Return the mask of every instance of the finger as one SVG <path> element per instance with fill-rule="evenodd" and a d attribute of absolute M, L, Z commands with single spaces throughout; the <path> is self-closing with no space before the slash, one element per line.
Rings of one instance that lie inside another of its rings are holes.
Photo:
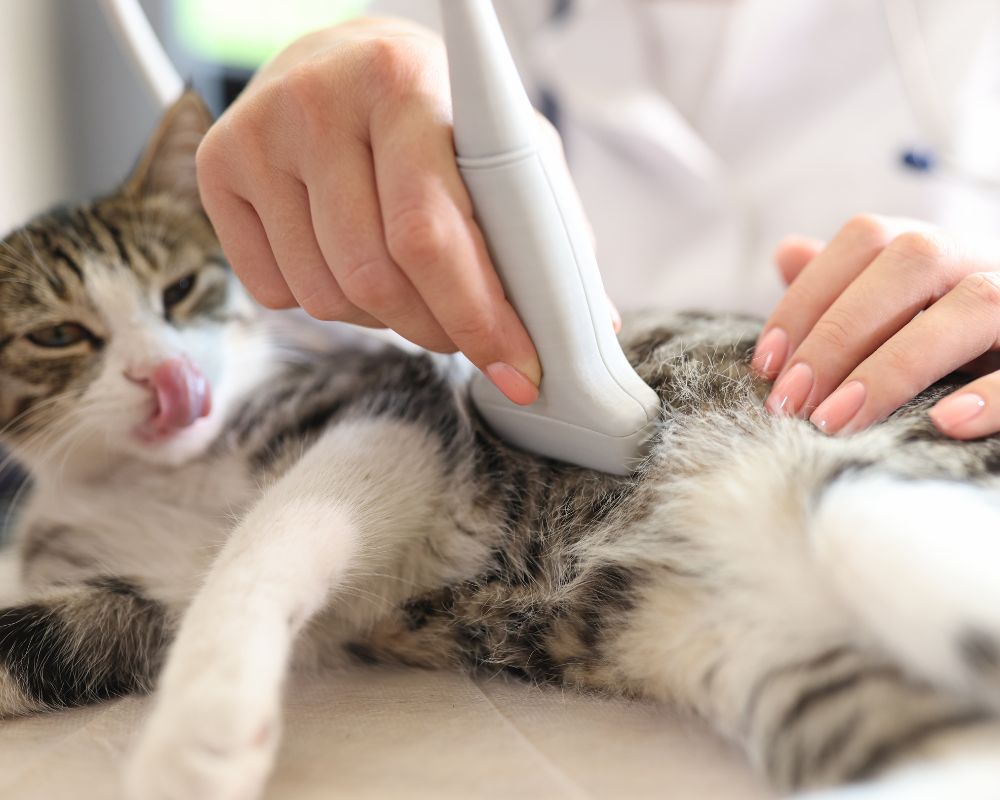
<path fill-rule="evenodd" d="M 377 327 L 383 327 L 379 321 L 352 303 L 344 294 L 327 265 L 316 239 L 312 225 L 308 195 L 304 184 L 284 173 L 275 170 L 264 179 L 255 181 L 255 186 L 266 186 L 267 190 L 252 198 L 266 232 L 270 246 L 282 275 L 297 302 L 309 315 L 321 320 L 335 320 Z"/>
<path fill-rule="evenodd" d="M 995 372 L 976 380 L 938 402 L 930 411 L 930 418 L 937 429 L 949 437 L 962 440 L 978 438 L 1000 432 L 1000 372 Z"/>
<path fill-rule="evenodd" d="M 825 246 L 825 242 L 817 239 L 795 235 L 785 237 L 778 245 L 773 257 L 786 286 L 793 282 L 809 262 L 819 254 Z"/>
<path fill-rule="evenodd" d="M 847 287 L 820 319 L 791 357 L 785 373 L 778 378 L 766 405 L 772 412 L 780 408 L 786 413 L 808 415 L 841 384 L 847 375 L 912 320 L 920 312 L 942 297 L 967 274 L 990 269 L 989 259 L 967 252 L 961 253 L 938 233 L 909 232 L 896 238 L 851 285 Z"/>
<path fill-rule="evenodd" d="M 223 250 L 235 272 L 252 297 L 267 308 L 290 308 L 296 305 L 295 299 L 282 276 L 272 252 L 262 223 L 253 207 L 234 187 L 243 173 L 232 157 L 234 150 L 230 141 L 230 128 L 223 116 L 202 140 L 196 154 L 197 177 L 202 205 L 216 232 Z"/>
<path fill-rule="evenodd" d="M 355 304 L 410 341 L 431 350 L 442 352 L 452 352 L 456 348 L 409 280 L 392 260 L 385 246 L 371 153 L 366 144 L 345 138 L 336 143 L 336 152 L 314 160 L 309 170 L 322 178 L 310 181 L 310 202 L 313 228 L 326 261 L 345 295 Z"/>
<path fill-rule="evenodd" d="M 297 305 L 295 298 L 285 282 L 274 257 L 263 226 L 252 205 L 235 195 L 225 191 L 206 190 L 202 187 L 202 202 L 216 232 L 223 250 L 234 271 L 253 298 L 267 308 L 276 309 L 291 308 Z"/>
<path fill-rule="evenodd" d="M 803 267 L 764 326 L 751 363 L 760 375 L 770 380 L 778 376 L 788 365 L 790 357 L 824 314 L 842 293 L 882 251 L 889 242 L 898 223 L 886 218 L 866 215 L 857 217 L 848 222 L 823 250 Z"/>
<path fill-rule="evenodd" d="M 1000 273 L 980 273 L 966 277 L 951 291 L 895 334 L 854 370 L 839 388 L 818 407 L 809 419 L 827 433 L 850 433 L 864 428 L 888 415 L 936 381 L 997 346 L 1000 335 Z"/>
<path fill-rule="evenodd" d="M 448 120 L 409 119 L 397 116 L 373 137 L 376 177 L 389 253 L 415 287 L 451 340 L 514 402 L 529 403 L 537 399 L 537 388 L 542 371 L 531 340 L 505 295 L 490 261 L 482 237 L 472 217 L 471 203 L 457 170 Z M 415 165 L 410 171 L 397 169 L 400 164 Z"/>

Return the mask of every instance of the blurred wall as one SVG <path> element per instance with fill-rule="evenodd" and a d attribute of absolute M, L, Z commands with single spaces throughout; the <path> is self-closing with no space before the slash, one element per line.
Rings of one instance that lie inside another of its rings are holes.
<path fill-rule="evenodd" d="M 0 0 L 0 229 L 5 231 L 35 209 L 48 205 L 65 191 L 68 173 L 67 154 L 63 145 L 62 119 L 57 92 L 59 86 L 61 65 L 56 53 L 55 24 L 59 4 L 58 0 Z"/>
<path fill-rule="evenodd" d="M 109 190 L 126 175 L 156 119 L 157 111 L 105 22 L 96 0 L 0 0 L 0 231 L 5 231 L 55 203 L 76 200 Z M 170 36 L 164 25 L 166 0 L 144 0 L 143 5 L 160 34 Z"/>

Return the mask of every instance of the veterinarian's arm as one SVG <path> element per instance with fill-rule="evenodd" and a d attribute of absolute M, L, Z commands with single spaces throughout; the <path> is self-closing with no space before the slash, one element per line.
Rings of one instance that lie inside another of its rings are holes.
<path fill-rule="evenodd" d="M 204 204 L 237 274 L 259 302 L 273 308 L 301 306 L 315 318 L 389 327 L 413 342 L 436 351 L 461 350 L 515 402 L 533 402 L 541 372 L 534 346 L 505 295 L 489 259 L 455 162 L 446 61 L 440 38 L 413 23 L 387 19 L 364 19 L 302 37 L 263 68 L 240 97 L 209 132 L 198 152 L 198 177 Z"/>
<path fill-rule="evenodd" d="M 1000 346 L 1000 242 L 963 240 L 931 226 L 902 219 L 861 216 L 850 221 L 828 244 L 796 237 L 785 240 L 775 253 L 778 265 L 790 286 L 759 338 L 753 363 L 757 371 L 769 379 L 778 378 L 766 406 L 773 412 L 805 416 L 828 433 L 851 433 L 883 418 L 937 380 L 960 368 L 984 375 L 938 403 L 930 413 L 934 423 L 944 434 L 964 440 L 1000 431 L 1000 372 L 993 371 Z"/>

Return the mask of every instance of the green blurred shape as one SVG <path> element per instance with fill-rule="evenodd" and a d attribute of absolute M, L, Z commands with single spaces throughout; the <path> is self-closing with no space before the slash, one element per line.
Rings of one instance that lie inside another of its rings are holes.
<path fill-rule="evenodd" d="M 268 59 L 294 38 L 308 31 L 340 22 L 360 15 L 369 4 L 369 0 L 175 0 L 177 26 L 181 41 L 199 58 L 232 66 L 254 68 Z"/>

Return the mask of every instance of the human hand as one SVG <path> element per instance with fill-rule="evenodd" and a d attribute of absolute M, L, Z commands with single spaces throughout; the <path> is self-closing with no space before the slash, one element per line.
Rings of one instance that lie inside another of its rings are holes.
<path fill-rule="evenodd" d="M 529 403 L 537 399 L 541 370 L 534 346 L 504 292 L 489 258 L 454 157 L 446 59 L 441 40 L 421 27 L 403 21 L 366 19 L 318 32 L 300 39 L 266 65 L 207 135 L 198 152 L 198 176 L 203 202 L 237 275 L 260 303 L 271 308 L 303 307 L 312 317 L 391 329 L 427 349 L 444 352 L 460 350 L 514 402 Z"/>
<path fill-rule="evenodd" d="M 850 220 L 828 244 L 794 236 L 782 242 L 774 256 L 789 288 L 760 335 L 752 362 L 755 371 L 769 379 L 777 379 L 765 406 L 770 412 L 807 416 L 816 426 L 830 434 L 855 432 L 881 419 L 939 379 L 962 367 L 981 372 L 1000 348 L 1000 243 L 959 239 L 929 225 L 896 218 L 860 216 Z M 933 423 L 944 435 L 969 440 L 1000 431 L 1000 372 L 990 371 L 942 400 L 930 412 Z"/>

